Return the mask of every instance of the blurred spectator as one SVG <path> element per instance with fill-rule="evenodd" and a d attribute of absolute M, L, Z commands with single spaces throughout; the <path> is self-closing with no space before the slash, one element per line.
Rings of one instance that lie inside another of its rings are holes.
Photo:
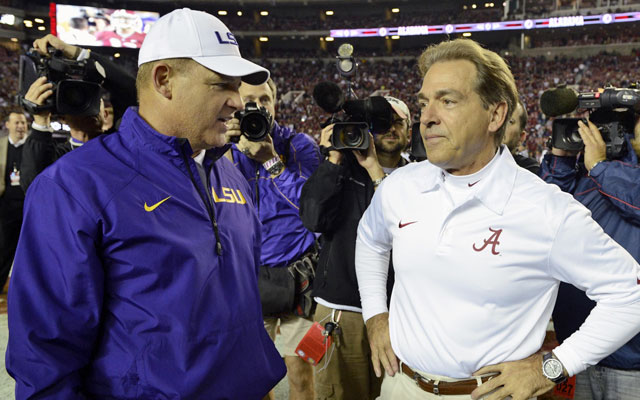
<path fill-rule="evenodd" d="M 12 266 L 22 222 L 23 206 L 25 196 L 20 184 L 20 171 L 23 145 L 27 136 L 27 120 L 24 114 L 20 112 L 11 112 L 4 124 L 8 131 L 8 136 L 0 138 L 0 195 L 0 292 L 2 292 Z"/>

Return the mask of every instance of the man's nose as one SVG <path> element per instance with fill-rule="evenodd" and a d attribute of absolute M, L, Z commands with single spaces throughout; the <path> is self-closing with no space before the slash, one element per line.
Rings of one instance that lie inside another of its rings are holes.
<path fill-rule="evenodd" d="M 241 110 L 244 108 L 244 104 L 240 95 L 239 92 L 234 92 L 228 100 L 227 103 L 228 105 L 236 110 Z"/>
<path fill-rule="evenodd" d="M 435 105 L 430 104 L 425 106 L 421 110 L 420 123 L 429 129 L 433 125 L 439 124 L 440 121 L 437 112 Z"/>

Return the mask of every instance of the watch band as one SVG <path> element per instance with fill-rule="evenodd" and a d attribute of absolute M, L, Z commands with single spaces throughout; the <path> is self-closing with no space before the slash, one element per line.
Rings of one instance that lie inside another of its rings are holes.
<path fill-rule="evenodd" d="M 284 165 L 281 160 L 278 156 L 275 156 L 262 164 L 265 169 L 272 175 L 277 175 L 284 169 Z"/>
<path fill-rule="evenodd" d="M 384 173 L 386 174 L 382 175 L 384 176 L 380 178 L 372 181 L 373 183 L 374 188 L 377 188 L 388 175 L 388 174 Z"/>

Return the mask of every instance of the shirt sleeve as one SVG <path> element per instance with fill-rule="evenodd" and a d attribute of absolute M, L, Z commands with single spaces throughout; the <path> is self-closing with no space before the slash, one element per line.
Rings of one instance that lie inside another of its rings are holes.
<path fill-rule="evenodd" d="M 318 167 L 320 163 L 320 156 L 318 148 L 311 138 L 304 134 L 298 134 L 294 136 L 289 144 L 289 158 L 286 162 L 285 168 L 281 174 L 273 179 L 276 191 L 296 208 L 300 208 L 300 201 L 301 191 L 304 184 L 311 175 Z"/>
<path fill-rule="evenodd" d="M 389 268 L 390 253 L 392 245 L 392 237 L 388 229 L 389 225 L 385 222 L 384 207 L 384 190 L 388 181 L 384 180 L 376 191 L 369 206 L 360 221 L 357 234 L 355 258 L 356 271 L 363 313 L 363 318 L 365 322 L 372 317 L 381 313 L 388 312 L 387 301 L 387 283 Z"/>
<path fill-rule="evenodd" d="M 549 263 L 550 274 L 557 279 L 570 283 L 582 290 L 597 304 L 578 331 L 553 350 L 571 376 L 582 371 L 590 365 L 594 365 L 623 345 L 640 331 L 640 266 L 627 251 L 609 237 L 590 216 L 590 212 L 576 201 L 571 200 L 568 205 L 560 222 L 550 254 Z"/>
<path fill-rule="evenodd" d="M 555 184 L 563 191 L 569 193 L 574 193 L 577 183 L 576 157 L 574 156 L 563 157 L 553 155 L 550 153 L 544 157 L 540 167 L 539 175 L 545 182 Z"/>
<path fill-rule="evenodd" d="M 81 374 L 89 362 L 98 336 L 103 298 L 104 272 L 97 250 L 98 224 L 81 205 L 60 186 L 46 176 L 39 176 L 32 185 L 26 198 L 24 220 L 16 255 L 9 293 L 9 338 L 6 355 L 7 370 L 16 382 L 16 399 L 83 399 Z"/>
<path fill-rule="evenodd" d="M 620 214 L 624 218 L 632 220 L 637 224 L 640 224 L 640 168 L 636 165 L 632 165 L 618 161 L 609 161 L 598 163 L 590 172 L 590 176 L 595 179 L 599 187 L 598 189 L 600 193 L 608 198 L 610 202 Z"/>

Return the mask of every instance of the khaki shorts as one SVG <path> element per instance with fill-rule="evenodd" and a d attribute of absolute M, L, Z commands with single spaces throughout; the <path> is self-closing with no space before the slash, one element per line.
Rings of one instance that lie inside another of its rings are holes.
<path fill-rule="evenodd" d="M 282 357 L 289 356 L 297 356 L 295 350 L 301 340 L 313 324 L 312 320 L 289 314 L 284 316 L 274 317 L 270 317 L 264 318 L 264 326 L 272 340 L 275 340 L 279 320 L 280 332 L 281 337 L 279 341 L 278 351 Z"/>

